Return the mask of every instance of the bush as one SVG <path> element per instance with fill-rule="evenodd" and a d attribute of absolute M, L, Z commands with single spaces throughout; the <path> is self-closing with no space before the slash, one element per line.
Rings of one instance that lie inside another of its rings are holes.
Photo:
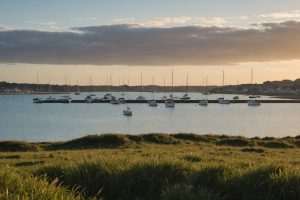
<path fill-rule="evenodd" d="M 48 147 L 51 149 L 81 149 L 102 148 L 113 148 L 122 147 L 130 144 L 130 140 L 124 135 L 114 134 L 105 134 L 101 135 L 89 135 L 84 137 L 69 141 L 59 144 L 53 144 Z"/>
<path fill-rule="evenodd" d="M 254 144 L 254 142 L 249 139 L 245 138 L 241 138 L 243 137 L 239 138 L 233 138 L 223 139 L 217 142 L 216 144 L 219 145 L 238 146 L 236 147 L 247 146 L 253 146 Z"/>
<path fill-rule="evenodd" d="M 161 144 L 174 144 L 178 143 L 178 140 L 177 140 L 173 137 L 171 135 L 165 134 L 154 133 L 152 134 L 146 134 L 141 136 L 143 140 L 150 143 Z"/>
<path fill-rule="evenodd" d="M 0 143 L 0 151 L 3 152 L 23 152 L 38 151 L 37 145 L 29 143 L 20 141 L 3 141 L 1 142 Z"/>
<path fill-rule="evenodd" d="M 249 152 L 252 153 L 250 152 L 259 153 L 264 153 L 265 152 L 264 149 L 258 148 L 244 148 L 240 150 L 243 152 Z"/>
<path fill-rule="evenodd" d="M 210 142 L 214 141 L 213 138 L 210 137 L 206 135 L 200 135 L 192 134 L 184 133 L 181 133 L 172 135 L 174 138 L 181 140 L 187 140 L 197 142 Z"/>
<path fill-rule="evenodd" d="M 272 141 L 270 142 L 266 142 L 262 144 L 264 147 L 273 148 L 291 148 L 294 146 L 286 142 L 282 141 Z"/>

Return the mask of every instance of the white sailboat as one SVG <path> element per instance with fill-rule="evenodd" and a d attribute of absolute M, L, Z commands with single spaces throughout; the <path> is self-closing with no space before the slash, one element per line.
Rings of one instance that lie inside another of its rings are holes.
<path fill-rule="evenodd" d="M 167 107 L 174 108 L 175 106 L 175 102 L 173 100 L 173 68 L 172 71 L 172 93 L 169 98 L 165 101 L 165 107 Z"/>
<path fill-rule="evenodd" d="M 152 100 L 149 100 L 148 105 L 152 107 L 157 107 L 158 105 L 155 99 L 155 90 L 154 86 L 155 88 L 154 83 L 154 75 L 152 78 L 152 84 L 153 88 L 152 95 Z"/>
<path fill-rule="evenodd" d="M 227 105 L 231 103 L 231 101 L 230 100 L 226 100 L 225 97 L 224 92 L 223 90 L 223 96 L 222 98 L 219 98 L 219 104 L 227 104 Z M 222 80 L 223 84 L 223 89 L 224 90 L 225 82 L 225 78 L 224 69 L 223 72 L 223 82 Z"/>
<path fill-rule="evenodd" d="M 205 99 L 200 100 L 198 104 L 201 106 L 208 106 L 207 93 L 207 87 L 208 81 L 208 77 L 206 77 L 205 92 Z M 203 79 L 203 87 L 204 85 L 204 77 Z"/>
<path fill-rule="evenodd" d="M 141 72 L 141 78 L 140 76 L 141 81 L 140 79 L 141 83 L 141 92 L 140 96 L 137 97 L 136 100 L 145 100 L 145 97 L 143 95 L 143 76 Z"/>
<path fill-rule="evenodd" d="M 127 104 L 126 109 L 123 110 L 123 115 L 128 116 L 132 116 L 132 112 L 133 113 L 129 106 Z M 129 100 L 129 93 L 127 90 L 127 97 Z M 128 83 L 127 84 L 129 89 L 129 78 L 128 80 Z"/>
<path fill-rule="evenodd" d="M 49 79 L 49 96 L 46 100 L 49 102 L 57 100 L 54 98 L 56 97 L 52 97 L 51 94 L 52 94 L 51 83 Z"/>
<path fill-rule="evenodd" d="M 123 111 L 123 115 L 128 116 L 132 116 L 132 110 L 127 106 L 128 107 L 124 110 Z"/>
<path fill-rule="evenodd" d="M 43 101 L 43 99 L 39 97 L 35 97 L 34 99 L 33 97 L 33 103 L 42 103 Z M 36 93 L 39 93 L 40 92 L 39 83 L 39 75 L 38 72 L 36 77 L 37 79 L 37 84 Z"/>
<path fill-rule="evenodd" d="M 249 95 L 249 98 L 253 99 L 251 100 L 250 100 L 247 102 L 248 106 L 260 106 L 261 104 L 261 102 L 257 99 L 255 99 L 261 97 L 257 95 Z M 251 86 L 253 83 L 253 67 L 251 70 Z"/>
<path fill-rule="evenodd" d="M 121 95 L 122 96 L 118 98 L 119 102 L 119 103 L 124 104 L 126 103 L 125 94 L 125 86 L 123 78 L 122 81 L 123 86 L 121 87 L 123 87 L 123 91 Z"/>
<path fill-rule="evenodd" d="M 73 94 L 77 95 L 80 95 L 79 84 L 78 85 L 78 80 L 76 81 L 77 85 L 77 91 Z"/>
<path fill-rule="evenodd" d="M 187 101 L 191 99 L 188 95 L 188 79 L 189 81 L 188 77 L 189 78 L 187 74 L 186 81 L 186 93 L 183 95 L 184 96 L 180 98 L 184 101 Z"/>
<path fill-rule="evenodd" d="M 164 82 L 163 90 L 164 96 L 163 95 L 162 99 L 165 100 L 167 99 L 166 92 L 165 87 L 166 89 L 165 80 L 165 76 L 163 80 Z"/>

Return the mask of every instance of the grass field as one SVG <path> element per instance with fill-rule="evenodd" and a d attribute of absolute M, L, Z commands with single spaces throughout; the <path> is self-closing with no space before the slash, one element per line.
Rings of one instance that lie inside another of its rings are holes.
<path fill-rule="evenodd" d="M 247 199 L 300 199 L 300 137 L 271 138 L 251 138 L 210 135 L 180 134 L 171 135 L 165 134 L 130 135 L 110 135 L 92 135 L 66 142 L 48 143 L 31 143 L 11 141 L 0 142 L 0 199 L 140 199 L 184 200 Z"/>

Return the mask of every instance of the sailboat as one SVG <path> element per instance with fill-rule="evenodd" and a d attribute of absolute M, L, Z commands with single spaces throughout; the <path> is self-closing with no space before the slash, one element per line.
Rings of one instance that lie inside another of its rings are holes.
<path fill-rule="evenodd" d="M 191 99 L 188 95 L 188 78 L 189 78 L 187 74 L 186 81 L 186 92 L 181 99 L 184 101 L 187 101 Z"/>
<path fill-rule="evenodd" d="M 78 80 L 76 81 L 77 85 L 77 91 L 73 94 L 77 95 L 80 95 L 79 84 L 78 85 Z"/>
<path fill-rule="evenodd" d="M 261 96 L 255 95 L 249 95 L 249 98 L 253 99 L 251 100 L 250 100 L 247 102 L 248 106 L 260 106 L 261 104 L 262 103 L 258 100 L 254 98 L 258 98 Z M 251 70 L 251 86 L 253 83 L 253 67 Z"/>
<path fill-rule="evenodd" d="M 106 77 L 106 93 L 102 99 L 103 100 L 111 100 L 113 96 L 110 92 L 109 94 L 109 88 L 108 77 Z M 110 86 L 112 84 L 112 80 L 110 75 Z"/>
<path fill-rule="evenodd" d="M 166 92 L 165 87 L 166 89 L 165 80 L 165 76 L 163 80 L 164 82 L 163 90 L 164 96 L 163 95 L 162 99 L 165 100 L 167 99 Z"/>
<path fill-rule="evenodd" d="M 53 97 L 51 96 L 52 92 L 51 86 L 51 82 L 49 80 L 49 97 L 45 100 L 48 102 L 55 101 L 56 100 L 55 97 Z"/>
<path fill-rule="evenodd" d="M 132 116 L 132 111 L 128 105 L 127 103 L 126 109 L 123 110 L 123 115 L 128 116 Z M 127 97 L 129 100 L 129 93 L 127 90 Z M 129 89 L 129 78 L 128 80 L 128 83 L 127 84 Z"/>
<path fill-rule="evenodd" d="M 122 78 L 123 89 L 123 93 L 122 91 L 121 97 L 118 98 L 119 102 L 119 103 L 124 104 L 126 103 L 125 96 L 125 86 L 124 81 Z"/>
<path fill-rule="evenodd" d="M 200 100 L 198 104 L 201 106 L 208 106 L 207 93 L 207 87 L 208 81 L 208 77 L 206 77 L 205 93 L 205 99 Z M 203 87 L 204 85 L 204 77 L 203 79 Z"/>
<path fill-rule="evenodd" d="M 175 106 L 175 102 L 173 100 L 173 68 L 172 71 L 172 93 L 169 98 L 165 101 L 165 107 L 169 107 L 174 108 Z"/>
<path fill-rule="evenodd" d="M 229 100 L 225 100 L 224 95 L 225 97 L 224 92 L 225 91 L 223 91 L 223 98 L 219 98 L 219 104 L 229 104 L 232 102 Z M 223 90 L 225 90 L 224 89 L 225 83 L 224 85 L 225 80 L 224 69 L 223 72 L 223 82 L 222 80 L 223 84 Z"/>
<path fill-rule="evenodd" d="M 39 97 L 35 97 L 34 99 L 33 97 L 33 103 L 42 103 L 43 101 L 43 99 Z M 39 93 L 40 92 L 39 88 L 40 90 L 39 85 L 39 77 L 38 72 L 36 77 L 37 79 L 37 86 L 36 93 Z"/>
<path fill-rule="evenodd" d="M 233 97 L 233 100 L 239 100 L 239 95 L 238 97 L 237 95 Z M 239 84 L 239 80 L 237 78 L 237 85 L 236 83 L 237 87 Z"/>
<path fill-rule="evenodd" d="M 85 101 L 87 103 L 93 103 L 94 101 L 94 96 L 96 95 L 92 94 L 92 79 L 93 78 L 89 77 L 89 81 L 90 87 L 89 85 L 90 94 L 86 96 Z"/>
<path fill-rule="evenodd" d="M 111 96 L 110 104 L 117 105 L 119 104 L 119 98 L 115 97 L 116 96 Z M 118 85 L 120 88 L 120 79 L 119 81 L 119 85 Z M 119 97 L 119 92 L 117 92 L 118 94 Z"/>
<path fill-rule="evenodd" d="M 59 101 L 62 103 L 71 103 L 72 99 L 70 95 L 70 91 L 69 86 L 66 75 L 65 76 L 66 89 L 67 95 L 61 96 L 63 97 L 58 100 Z"/>
<path fill-rule="evenodd" d="M 132 110 L 127 106 L 128 107 L 124 110 L 123 111 L 123 115 L 128 116 L 132 116 Z"/>
<path fill-rule="evenodd" d="M 136 98 L 136 100 L 145 100 L 145 97 L 143 95 L 143 77 L 141 72 L 141 95 Z"/>
<path fill-rule="evenodd" d="M 152 101 L 151 99 L 148 103 L 149 106 L 153 107 L 157 107 L 158 105 L 155 99 L 155 93 L 154 95 L 155 91 L 154 86 L 155 88 L 154 83 L 154 75 L 152 78 L 152 84 L 153 88 L 152 95 Z"/>

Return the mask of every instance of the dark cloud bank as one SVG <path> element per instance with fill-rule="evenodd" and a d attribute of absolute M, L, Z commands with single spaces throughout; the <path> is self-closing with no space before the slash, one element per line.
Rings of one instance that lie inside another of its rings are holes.
<path fill-rule="evenodd" d="M 153 28 L 139 27 L 131 25 L 115 25 L 92 27 L 87 27 L 73 28 L 74 32 L 52 32 L 25 30 L 8 30 L 0 31 L 0 63 L 24 63 L 47 64 L 84 64 L 107 65 L 204 65 L 231 64 L 243 62 L 258 61 L 267 61 L 300 59 L 300 22 L 291 21 L 282 23 L 270 23 L 262 24 L 259 29 L 245 29 L 214 27 L 195 27 Z"/>

